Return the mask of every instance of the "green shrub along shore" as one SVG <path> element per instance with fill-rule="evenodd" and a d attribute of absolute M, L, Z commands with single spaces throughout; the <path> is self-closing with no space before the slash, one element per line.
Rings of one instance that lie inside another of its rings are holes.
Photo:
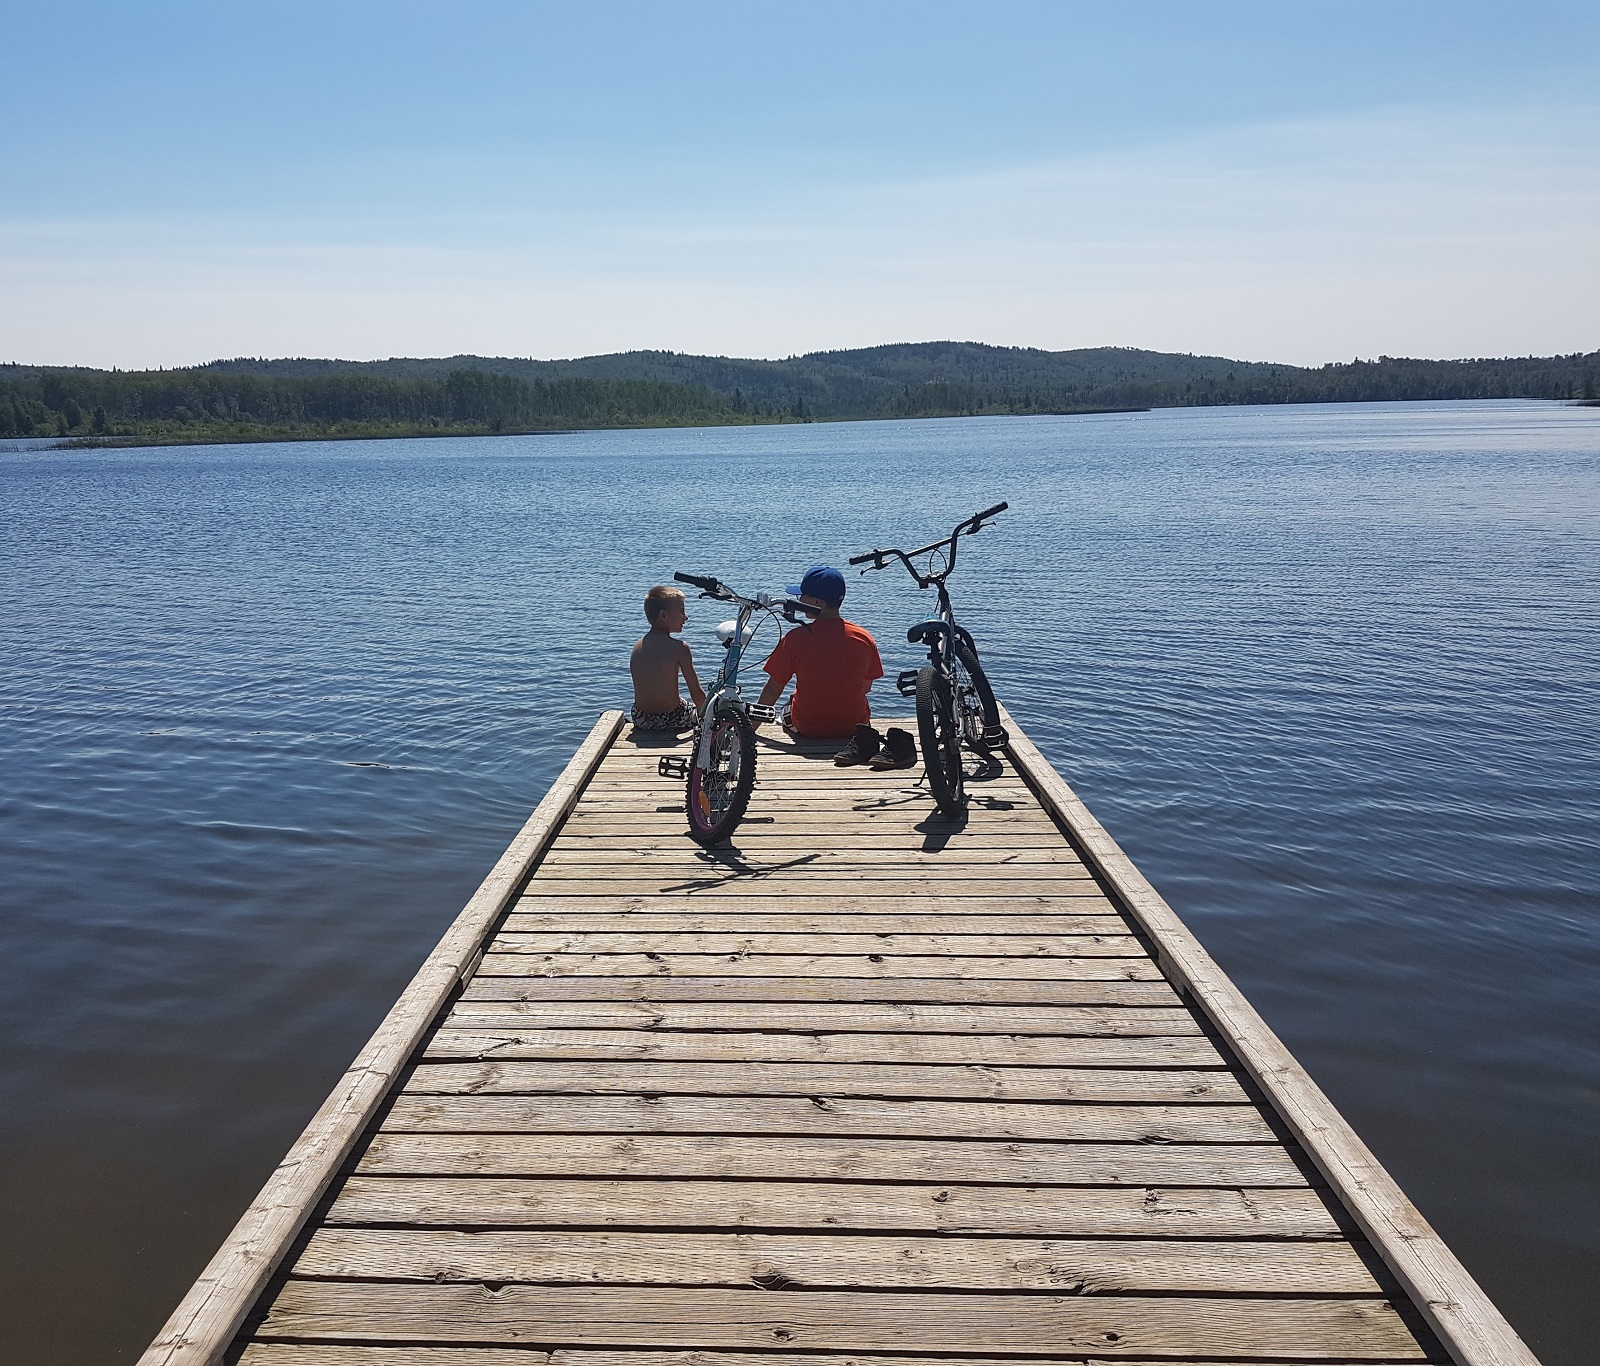
<path fill-rule="evenodd" d="M 773 362 L 643 351 L 556 362 L 468 356 L 369 362 L 234 359 L 174 370 L 132 371 L 0 365 L 0 437 L 57 437 L 82 445 L 181 444 L 242 441 L 542 432 L 592 428 L 683 426 L 980 415 L 1027 415 L 1138 410 L 1157 407 L 1368 401 L 1521 398 L 1594 402 L 1600 393 L 1600 352 L 1541 358 L 1428 361 L 1384 357 L 1312 368 L 1110 347 L 1060 352 L 942 342 L 823 352 Z"/>

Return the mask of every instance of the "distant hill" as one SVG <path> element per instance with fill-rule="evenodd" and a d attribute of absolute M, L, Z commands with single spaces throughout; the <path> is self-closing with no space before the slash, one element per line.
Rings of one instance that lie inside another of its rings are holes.
<path fill-rule="evenodd" d="M 1055 352 L 963 342 L 926 342 L 812 353 L 775 361 L 640 351 L 552 361 L 467 355 L 360 362 L 325 359 L 228 359 L 190 368 L 140 372 L 0 365 L 0 435 L 56 435 L 96 440 L 202 441 L 549 430 L 574 427 L 684 425 L 994 414 L 1035 414 L 1220 404 L 1495 398 L 1594 399 L 1600 389 L 1600 352 L 1539 358 L 1436 361 L 1388 358 L 1312 368 L 1122 348 L 1092 348 Z"/>

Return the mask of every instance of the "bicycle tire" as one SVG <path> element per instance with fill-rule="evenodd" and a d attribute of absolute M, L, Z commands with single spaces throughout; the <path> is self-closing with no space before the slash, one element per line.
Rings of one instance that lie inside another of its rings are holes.
<path fill-rule="evenodd" d="M 923 751 L 924 766 L 931 792 L 940 811 L 951 816 L 961 815 L 966 809 L 965 775 L 961 753 L 961 738 L 956 721 L 954 699 L 948 681 L 931 665 L 923 667 L 918 673 L 916 696 L 918 725 Z"/>
<path fill-rule="evenodd" d="M 1009 737 L 1001 722 L 998 706 L 993 691 L 973 649 L 958 639 L 954 652 L 957 663 L 958 690 L 965 693 L 969 691 L 978 704 L 976 708 L 968 704 L 961 707 L 962 738 L 970 749 L 985 755 L 1007 744 Z M 966 677 L 967 685 L 962 684 L 963 673 Z"/>
<path fill-rule="evenodd" d="M 708 763 L 703 767 L 692 761 L 687 782 L 685 807 L 690 835 L 696 842 L 708 847 L 726 840 L 745 816 L 755 779 L 756 745 L 754 726 L 741 711 L 724 711 L 713 719 Z M 698 759 L 700 748 L 698 731 L 694 755 Z"/>

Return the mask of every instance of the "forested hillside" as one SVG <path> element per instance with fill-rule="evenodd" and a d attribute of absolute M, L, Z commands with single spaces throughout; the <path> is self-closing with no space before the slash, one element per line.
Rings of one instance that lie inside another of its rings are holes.
<path fill-rule="evenodd" d="M 185 369 L 138 372 L 0 365 L 0 436 L 70 436 L 92 441 L 175 441 L 539 431 L 585 428 L 998 414 L 1037 414 L 1198 405 L 1487 398 L 1594 399 L 1600 390 L 1600 352 L 1543 358 L 1436 361 L 1388 358 L 1311 368 L 1113 347 L 1057 352 L 938 341 L 819 353 L 772 361 L 642 351 L 558 361 L 467 356 L 358 362 L 311 359 L 232 359 Z"/>

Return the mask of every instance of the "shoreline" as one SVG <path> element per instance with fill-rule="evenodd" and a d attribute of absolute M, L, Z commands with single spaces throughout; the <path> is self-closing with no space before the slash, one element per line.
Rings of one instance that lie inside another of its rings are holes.
<path fill-rule="evenodd" d="M 222 433 L 107 434 L 102 436 L 69 433 L 53 437 L 14 438 L 38 442 L 31 450 L 136 449 L 208 445 L 282 444 L 307 442 L 573 435 L 579 432 L 814 425 L 849 422 L 936 420 L 978 417 L 1031 417 L 1108 415 L 1150 412 L 1150 407 L 1085 407 L 1021 413 L 1001 411 L 906 415 L 894 414 L 815 417 L 751 417 L 742 415 L 726 420 L 659 421 L 554 427 L 503 427 L 497 430 L 487 425 L 441 429 L 422 428 Z M 9 451 L 0 443 L 0 454 L 23 452 Z"/>

